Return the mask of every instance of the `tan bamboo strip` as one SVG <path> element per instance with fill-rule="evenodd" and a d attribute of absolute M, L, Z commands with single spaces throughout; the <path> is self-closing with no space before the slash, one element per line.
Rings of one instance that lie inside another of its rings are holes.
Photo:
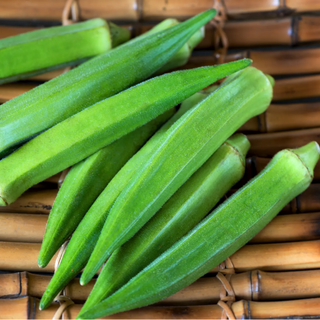
<path fill-rule="evenodd" d="M 277 152 L 285 148 L 296 148 L 306 144 L 309 142 L 314 140 L 320 143 L 320 128 L 316 128 L 312 129 L 299 130 L 282 132 L 259 134 L 248 134 L 247 136 L 251 144 L 251 147 L 249 151 L 250 155 L 262 157 L 271 157 Z"/>
<path fill-rule="evenodd" d="M 233 303 L 231 308 L 236 319 L 279 319 L 284 318 L 307 319 L 317 319 L 320 314 L 320 298 L 307 299 L 272 302 L 256 302 L 243 300 Z M 98 319 L 220 319 L 222 315 L 222 308 L 216 304 L 211 305 L 197 306 L 164 307 L 149 306 L 120 313 Z M 27 296 L 16 299 L 0 299 L 0 305 L 1 311 L 0 319 L 52 319 L 60 304 L 55 303 L 45 310 L 39 311 L 39 299 Z M 73 319 L 77 316 L 81 309 L 82 305 L 75 304 L 68 307 L 63 314 L 69 319 Z"/>
<path fill-rule="evenodd" d="M 282 242 L 286 242 L 308 240 L 315 240 L 320 239 L 320 212 L 315 212 L 313 213 L 305 213 L 285 215 L 279 215 L 272 220 L 264 229 L 251 240 L 251 243 L 263 243 Z"/>
<path fill-rule="evenodd" d="M 32 84 L 30 84 L 11 83 L 9 84 L 1 85 L 0 88 L 0 103 L 3 103 L 20 95 L 34 88 L 36 86 Z"/>
<path fill-rule="evenodd" d="M 243 247 L 230 257 L 234 265 L 237 272 L 248 271 L 256 269 L 270 271 L 299 270 L 320 268 L 320 240 L 314 240 L 312 241 L 305 241 L 284 243 L 268 244 L 250 244 Z M 41 244 L 37 243 L 5 242 L 0 242 L 0 270 L 17 271 L 24 270 L 34 272 L 53 272 L 54 257 L 45 269 L 40 269 L 37 264 L 37 259 Z M 218 266 L 210 271 L 212 272 L 218 272 Z"/>
<path fill-rule="evenodd" d="M 41 243 L 43 238 L 47 221 L 47 215 L 31 214 L 0 213 L 0 241 L 22 242 L 37 243 Z"/>
<path fill-rule="evenodd" d="M 317 16 L 302 16 L 299 18 L 298 33 L 298 37 L 297 42 L 306 42 L 319 41 L 320 24 L 319 17 Z"/>
<path fill-rule="evenodd" d="M 247 170 L 246 168 L 247 179 L 251 178 L 265 168 L 265 167 L 269 162 L 272 159 L 270 158 L 257 157 L 247 158 Z M 320 163 L 318 163 L 315 168 L 314 173 L 314 182 L 319 182 L 320 180 Z"/>
<path fill-rule="evenodd" d="M 313 240 L 320 239 L 320 212 L 315 212 L 313 213 L 306 213 L 282 215 L 276 217 L 256 236 L 250 241 L 253 243 L 266 243 L 283 242 L 309 240 Z M 0 241 L 38 243 L 42 243 L 47 221 L 47 216 L 45 215 L 18 213 L 0 213 Z"/>
<path fill-rule="evenodd" d="M 251 132 L 263 132 L 261 133 L 284 131 L 320 127 L 320 102 L 314 102 L 312 103 L 279 104 L 271 104 L 268 108 L 266 112 L 257 117 L 251 119 L 240 128 L 239 131 Z"/>
<path fill-rule="evenodd" d="M 320 287 L 316 285 L 320 280 L 320 270 L 316 270 L 285 272 L 267 272 L 255 270 L 231 275 L 230 283 L 234 290 L 235 294 L 237 300 L 246 299 L 244 300 L 263 301 L 280 300 L 310 298 L 318 297 L 320 294 Z M 15 298 L 28 295 L 38 298 L 41 298 L 51 279 L 51 275 L 42 275 L 25 272 L 0 274 L 0 298 Z M 173 295 L 157 303 L 157 305 L 176 305 L 180 306 L 185 305 L 202 305 L 215 303 L 219 301 L 222 284 L 216 277 L 206 277 L 199 279 L 192 284 Z M 79 283 L 79 279 L 74 279 L 68 285 L 65 290 L 67 296 L 76 302 L 84 302 L 92 290 L 95 280 L 90 281 L 88 285 L 82 287 Z"/>
<path fill-rule="evenodd" d="M 26 192 L 19 198 L 15 202 L 8 206 L 0 207 L 0 212 L 4 212 L 9 213 L 9 212 L 22 213 L 32 213 L 49 214 L 56 196 L 57 194 L 57 189 L 43 190 L 34 190 L 30 189 L 30 190 Z"/>
<path fill-rule="evenodd" d="M 315 75 L 311 76 L 299 77 L 284 79 L 280 79 L 276 81 L 273 92 L 273 101 L 279 101 L 296 99 L 316 97 L 320 96 L 320 75 Z"/>
<path fill-rule="evenodd" d="M 62 12 L 65 6 L 66 0 L 47 1 L 39 0 L 31 0 L 27 1 L 21 0 L 12 0 L 8 1 L 0 1 L 0 19 L 40 20 L 61 21 Z M 116 20 L 137 20 L 139 17 L 138 4 L 136 0 L 124 0 L 116 2 L 113 0 L 79 0 L 81 16 L 83 20 L 99 17 Z"/>

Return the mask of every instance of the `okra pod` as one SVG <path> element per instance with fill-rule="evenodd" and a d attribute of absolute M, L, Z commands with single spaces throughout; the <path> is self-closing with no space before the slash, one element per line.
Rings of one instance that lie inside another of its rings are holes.
<path fill-rule="evenodd" d="M 0 59 L 1 63 L 0 74 L 0 84 L 16 81 L 67 66 L 72 66 L 85 61 L 95 56 L 106 52 L 117 45 L 129 40 L 130 34 L 128 30 L 121 28 L 102 19 L 98 18 L 78 23 L 70 25 L 46 28 L 10 37 L 0 40 Z"/>
<path fill-rule="evenodd" d="M 173 115 L 174 110 L 172 109 L 152 121 L 130 133 L 95 153 L 91 156 L 72 167 L 62 185 L 59 191 L 56 199 L 50 212 L 38 260 L 38 265 L 44 267 L 48 264 L 53 256 L 66 239 L 70 236 L 92 204 L 114 176 L 121 168 L 140 148 L 153 133 L 169 118 Z"/>
<path fill-rule="evenodd" d="M 215 14 L 215 10 L 211 9 L 188 20 L 170 28 L 145 37 L 135 39 L 88 61 L 62 75 L 47 82 L 7 102 L 0 106 L 0 158 L 8 154 L 12 148 L 29 140 L 36 135 L 95 103 L 113 95 L 149 77 L 169 60 L 197 30 L 210 20 Z"/>
<path fill-rule="evenodd" d="M 245 59 L 227 64 L 175 72 L 156 77 L 124 91 L 100 102 L 82 111 L 63 121 L 34 138 L 0 162 L 0 206 L 12 203 L 16 198 L 33 185 L 81 161 L 102 148 L 155 118 L 179 103 L 202 88 L 221 78 L 249 65 L 252 60 Z"/>
<path fill-rule="evenodd" d="M 314 168 L 319 158 L 319 147 L 316 142 L 312 142 L 300 148 L 292 150 L 288 149 L 277 153 L 264 170 L 222 204 L 178 242 L 165 252 L 119 290 L 111 296 L 83 313 L 78 319 L 89 319 L 108 315 L 154 303 L 171 295 L 190 284 L 227 258 L 246 243 L 266 225 L 288 202 L 307 188 L 312 181 Z"/>
<path fill-rule="evenodd" d="M 224 143 L 206 162 L 202 167 L 193 174 L 190 178 L 168 201 L 156 214 L 135 236 L 114 252 L 103 268 L 92 291 L 82 309 L 81 313 L 88 309 L 115 292 L 182 237 L 206 216 L 230 188 L 243 177 L 245 170 L 245 156 L 251 144 L 243 134 L 236 134 Z"/>
<path fill-rule="evenodd" d="M 73 234 L 62 259 L 60 265 L 49 284 L 40 302 L 40 308 L 45 309 L 53 300 L 58 293 L 66 286 L 69 281 L 77 275 L 86 264 L 95 245 L 107 216 L 114 202 L 120 193 L 128 183 L 135 172 L 143 163 L 145 159 L 150 157 L 157 143 L 169 128 L 186 112 L 191 109 L 194 105 L 184 101 L 177 113 L 160 128 L 148 141 L 121 169 L 111 181 L 97 199 L 86 214 Z"/>
<path fill-rule="evenodd" d="M 161 207 L 186 180 L 215 152 L 223 142 L 248 120 L 266 110 L 272 98 L 272 87 L 267 77 L 260 71 L 251 67 L 243 70 L 230 77 L 210 95 L 185 115 L 169 129 L 159 143 L 152 156 L 148 159 L 143 167 L 139 168 L 130 182 L 116 200 L 108 216 L 96 246 L 81 276 L 80 283 L 85 284 L 90 280 L 112 252 L 132 237 Z"/>

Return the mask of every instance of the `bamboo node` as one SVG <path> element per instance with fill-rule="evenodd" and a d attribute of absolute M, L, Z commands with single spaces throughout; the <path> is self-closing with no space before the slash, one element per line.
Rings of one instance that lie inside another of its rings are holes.
<path fill-rule="evenodd" d="M 214 37 L 214 44 L 215 50 L 214 55 L 218 63 L 219 64 L 223 63 L 225 60 L 228 48 L 228 40 L 226 34 L 223 29 L 225 22 L 227 19 L 226 11 L 224 6 L 221 0 L 214 0 L 213 3 L 213 7 L 217 12 L 215 16 L 210 22 L 211 25 L 215 28 Z"/>

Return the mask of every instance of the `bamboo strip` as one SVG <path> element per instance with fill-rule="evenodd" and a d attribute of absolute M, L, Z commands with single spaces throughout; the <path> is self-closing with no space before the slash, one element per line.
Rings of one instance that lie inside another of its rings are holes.
<path fill-rule="evenodd" d="M 243 247 L 230 257 L 234 265 L 237 272 L 248 271 L 256 269 L 270 271 L 313 269 L 320 268 L 320 240 L 315 240 L 311 241 L 307 241 L 271 244 L 250 244 Z M 24 270 L 34 272 L 53 272 L 55 256 L 45 269 L 40 269 L 37 264 L 37 259 L 41 244 L 36 243 L 0 242 L 0 270 L 17 271 Z M 217 267 L 211 270 L 211 273 L 216 273 L 219 269 Z"/>
<path fill-rule="evenodd" d="M 261 133 L 293 130 L 320 127 L 320 102 L 315 102 L 313 103 L 280 104 L 271 104 L 268 108 L 266 112 L 257 117 L 251 119 L 240 128 L 239 131 L 252 132 L 263 132 Z"/>
<path fill-rule="evenodd" d="M 10 205 L 4 207 L 0 207 L 0 212 L 26 213 L 32 213 L 49 214 L 56 196 L 57 194 L 57 189 L 41 190 L 34 190 L 30 189 L 25 193 L 16 201 Z"/>
<path fill-rule="evenodd" d="M 316 128 L 312 129 L 298 130 L 292 131 L 271 133 L 259 134 L 251 134 L 247 135 L 248 138 L 251 144 L 251 147 L 249 151 L 249 156 L 271 157 L 277 152 L 285 148 L 295 148 L 300 147 L 306 144 L 311 141 L 316 141 L 320 144 L 320 128 Z"/>
<path fill-rule="evenodd" d="M 14 98 L 17 96 L 22 94 L 36 87 L 36 85 L 31 84 L 11 83 L 9 84 L 1 85 L 0 88 L 0 103 L 2 103 Z"/>
<path fill-rule="evenodd" d="M 255 302 L 243 300 L 233 303 L 232 310 L 236 319 L 264 319 L 295 318 L 304 319 L 317 318 L 320 314 L 320 298 L 295 300 L 276 302 Z M 173 307 L 164 307 L 150 306 L 119 313 L 108 317 L 98 318 L 101 319 L 220 319 L 222 315 L 222 308 L 215 304 L 214 305 Z M 45 310 L 39 311 L 39 299 L 27 296 L 26 297 L 15 299 L 0 299 L 0 305 L 1 311 L 0 319 L 52 319 L 60 304 L 55 303 Z M 82 306 L 77 304 L 69 306 L 63 315 L 70 319 L 74 319 L 78 314 Z"/>
<path fill-rule="evenodd" d="M 237 300 L 243 299 L 257 301 L 265 301 L 295 299 L 310 298 L 318 297 L 320 294 L 320 287 L 315 285 L 320 282 L 320 270 L 316 270 L 285 272 L 267 272 L 255 270 L 253 271 L 231 275 L 230 282 L 235 294 Z M 157 303 L 157 305 L 172 306 L 202 305 L 215 303 L 219 301 L 222 284 L 216 277 L 206 277 L 199 279 L 192 284 L 173 295 Z M 42 275 L 25 272 L 0 274 L 0 298 L 17 298 L 22 296 L 29 295 L 37 298 L 41 298 L 51 279 L 51 275 Z M 67 296 L 77 303 L 85 301 L 92 290 L 95 280 L 92 280 L 87 286 L 81 286 L 78 279 L 74 279 L 68 285 L 65 290 Z"/>
<path fill-rule="evenodd" d="M 313 240 L 320 239 L 320 212 L 314 212 L 316 213 L 311 213 L 280 215 L 276 217 L 256 236 L 250 241 L 253 243 L 264 243 L 283 242 L 309 240 Z M 0 241 L 38 243 L 42 243 L 47 221 L 47 216 L 45 215 L 18 213 L 0 213 Z"/>
<path fill-rule="evenodd" d="M 248 180 L 250 179 L 258 173 L 261 172 L 271 159 L 272 158 L 255 157 L 250 158 L 247 159 L 246 176 L 247 181 Z M 320 180 L 320 163 L 318 163 L 315 168 L 314 173 L 314 182 L 319 182 Z"/>

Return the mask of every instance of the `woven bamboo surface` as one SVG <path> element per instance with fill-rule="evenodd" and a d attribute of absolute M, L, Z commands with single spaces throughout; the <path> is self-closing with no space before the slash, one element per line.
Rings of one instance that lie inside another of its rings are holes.
<path fill-rule="evenodd" d="M 108 318 L 157 319 L 199 319 L 234 318 L 239 319 L 320 318 L 320 165 L 316 165 L 314 183 L 302 194 L 291 201 L 273 221 L 246 245 L 231 256 L 231 260 L 215 268 L 207 275 L 174 295 L 155 305 L 122 313 Z M 276 152 L 284 148 L 295 148 L 313 140 L 320 141 L 320 2 L 316 0 L 242 0 L 223 0 L 222 4 L 227 17 L 223 27 L 230 46 L 224 61 L 231 61 L 246 57 L 252 58 L 254 66 L 276 77 L 273 102 L 265 113 L 249 121 L 239 131 L 247 133 L 251 146 L 246 164 L 246 174 L 236 188 L 242 185 L 262 170 Z M 38 310 L 39 300 L 51 278 L 54 268 L 55 256 L 45 269 L 40 269 L 36 262 L 48 217 L 59 188 L 68 171 L 64 171 L 31 188 L 14 203 L 6 207 L 0 207 L 0 271 L 0 319 L 52 319 L 59 306 L 56 302 L 43 312 Z M 147 31 L 160 20 L 169 17 L 175 17 L 182 20 L 212 7 L 213 0 L 161 0 L 157 1 L 147 0 L 79 0 L 82 20 L 99 17 L 118 22 L 130 30 L 133 37 Z M 0 1 L 0 39 L 52 25 L 59 24 L 65 0 L 48 1 L 38 0 Z M 185 68 L 213 65 L 220 61 L 214 53 L 216 30 L 213 25 L 207 24 L 205 38 L 198 46 Z M 66 71 L 58 70 L 18 83 L 13 83 L 0 86 L 0 103 L 7 101 Z M 94 280 L 82 288 L 75 278 L 67 287 L 66 293 L 75 303 L 64 312 L 64 317 L 75 318 L 94 284 Z M 224 313 L 218 301 L 227 295 L 235 301 L 231 304 L 231 313 Z M 216 276 L 218 271 L 235 273 L 228 277 L 231 290 L 225 290 L 222 282 Z"/>

